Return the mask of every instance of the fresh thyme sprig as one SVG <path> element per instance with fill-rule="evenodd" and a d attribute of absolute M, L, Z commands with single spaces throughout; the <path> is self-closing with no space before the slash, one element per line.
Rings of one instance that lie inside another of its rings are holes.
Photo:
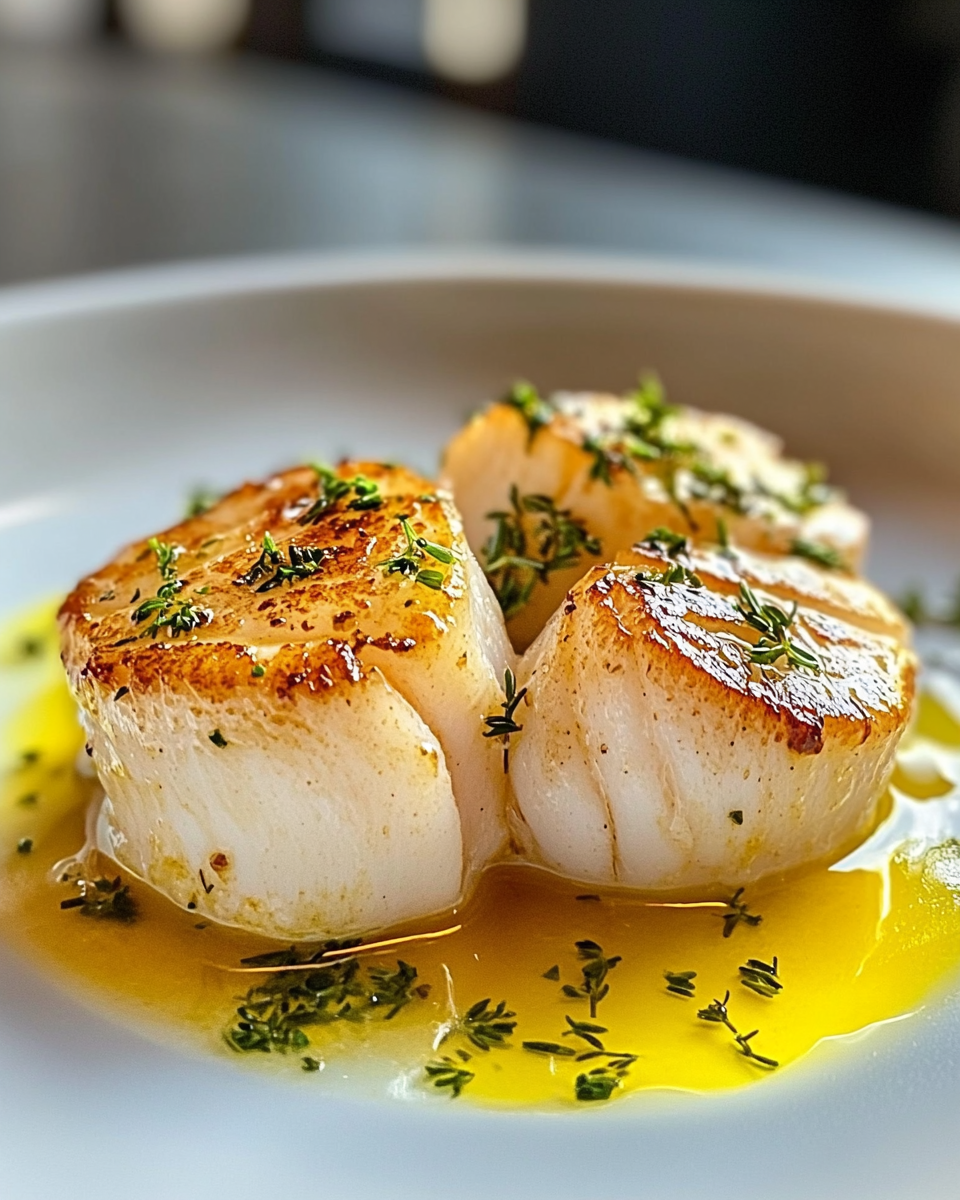
<path fill-rule="evenodd" d="M 740 923 L 755 927 L 762 922 L 762 915 L 750 913 L 747 904 L 740 899 L 745 889 L 741 887 L 734 894 L 728 903 L 728 911 L 720 916 L 724 922 L 723 933 L 723 938 L 729 938 Z"/>
<path fill-rule="evenodd" d="M 694 981 L 697 975 L 697 971 L 684 971 L 680 972 L 666 971 L 663 974 L 666 981 L 666 990 L 675 995 L 685 998 L 693 998 L 695 993 L 696 985 Z"/>
<path fill-rule="evenodd" d="M 841 570 L 847 569 L 841 554 L 834 548 L 824 543 L 798 538 L 791 543 L 791 555 L 804 558 L 828 569 Z"/>
<path fill-rule="evenodd" d="M 705 1008 L 697 1013 L 698 1018 L 705 1021 L 724 1025 L 732 1035 L 741 1053 L 746 1057 L 762 1066 L 772 1069 L 780 1066 L 778 1061 L 755 1052 L 749 1042 L 760 1032 L 756 1029 L 746 1034 L 740 1033 L 730 1019 L 727 1006 L 730 998 L 730 992 L 726 991 L 723 1001 L 715 999 Z"/>
<path fill-rule="evenodd" d="M 659 526 L 649 532 L 640 542 L 641 547 L 650 547 L 657 550 L 675 561 L 682 555 L 687 555 L 689 548 L 688 538 L 664 526 Z"/>
<path fill-rule="evenodd" d="M 464 1087 L 472 1081 L 475 1077 L 474 1073 L 460 1066 L 450 1056 L 443 1056 L 426 1064 L 424 1068 L 426 1074 L 432 1081 L 434 1087 L 441 1089 L 449 1089 L 451 1098 L 459 1097 Z"/>
<path fill-rule="evenodd" d="M 496 529 L 481 551 L 485 571 L 506 618 L 512 617 L 526 606 L 537 583 L 546 583 L 552 573 L 577 565 L 583 554 L 598 555 L 601 549 L 600 541 L 589 534 L 583 521 L 571 515 L 570 510 L 558 508 L 549 496 L 534 493 L 521 496 L 515 484 L 510 490 L 510 509 L 489 512 L 487 518 L 496 521 Z"/>
<path fill-rule="evenodd" d="M 188 519 L 203 515 L 215 506 L 222 497 L 222 494 L 204 486 L 197 486 L 189 494 L 185 508 L 184 517 Z"/>
<path fill-rule="evenodd" d="M 235 585 L 252 586 L 262 580 L 255 588 L 255 593 L 263 593 L 294 581 L 308 578 L 317 573 L 331 552 L 325 548 L 301 547 L 291 542 L 287 548 L 287 561 L 268 530 L 263 537 L 260 557 L 248 571 L 233 581 Z"/>
<path fill-rule="evenodd" d="M 610 1099 L 614 1091 L 620 1087 L 623 1078 L 628 1072 L 615 1070 L 612 1065 L 606 1065 L 578 1075 L 575 1081 L 574 1091 L 577 1100 L 586 1102 L 597 1101 L 606 1101 Z"/>
<path fill-rule="evenodd" d="M 704 588 L 703 581 L 695 572 L 683 564 L 674 562 L 660 570 L 652 569 L 638 572 L 635 578 L 637 583 L 641 584 L 656 583 L 666 586 L 679 584 L 696 589 Z"/>
<path fill-rule="evenodd" d="M 506 774 L 509 770 L 509 752 L 511 735 L 522 731 L 523 726 L 517 723 L 515 719 L 516 709 L 527 693 L 527 688 L 516 690 L 516 679 L 511 669 L 506 667 L 504 674 L 504 689 L 505 699 L 501 705 L 504 713 L 485 716 L 483 719 L 488 728 L 482 733 L 484 738 L 501 738 L 503 743 L 503 767 Z"/>
<path fill-rule="evenodd" d="M 416 534 L 406 516 L 399 516 L 399 522 L 407 543 L 406 552 L 378 564 L 388 575 L 396 573 L 406 577 L 412 577 L 415 582 L 435 590 L 440 590 L 443 586 L 445 576 L 443 572 L 433 568 L 422 568 L 421 564 L 427 555 L 443 565 L 449 565 L 454 562 L 455 556 L 452 550 Z"/>
<path fill-rule="evenodd" d="M 689 465 L 690 477 L 687 482 L 689 493 L 694 498 L 717 504 L 739 514 L 748 512 L 750 505 L 750 494 L 748 490 L 735 483 L 729 470 L 704 460 L 696 460 Z"/>
<path fill-rule="evenodd" d="M 757 643 L 749 648 L 750 661 L 759 665 L 771 665 L 783 656 L 789 665 L 817 672 L 821 670 L 821 663 L 814 654 L 792 641 L 787 632 L 794 621 L 798 609 L 795 601 L 789 614 L 772 603 L 762 604 L 747 583 L 741 582 L 739 586 L 739 600 L 734 607 L 748 624 L 760 633 Z"/>
<path fill-rule="evenodd" d="M 138 912 L 136 903 L 130 894 L 128 885 L 123 884 L 120 875 L 110 879 L 100 876 L 91 878 L 81 877 L 72 880 L 80 890 L 80 895 L 61 901 L 60 906 L 61 910 L 78 909 L 83 916 L 101 919 L 110 919 L 129 924 L 136 919 Z"/>
<path fill-rule="evenodd" d="M 778 971 L 778 958 L 774 956 L 771 963 L 767 963 L 762 960 L 752 958 L 748 958 L 745 964 L 739 967 L 740 981 L 743 986 L 766 998 L 774 998 L 784 987 Z"/>
<path fill-rule="evenodd" d="M 564 985 L 562 989 L 563 994 L 571 998 L 585 998 L 589 1000 L 591 1017 L 595 1017 L 599 1003 L 605 998 L 609 991 L 609 983 L 605 981 L 608 974 L 622 960 L 620 956 L 607 957 L 599 944 L 589 939 L 584 939 L 575 943 L 579 959 L 586 961 L 582 971 L 583 982 L 580 986 Z"/>
<path fill-rule="evenodd" d="M 554 409 L 550 402 L 542 397 L 534 386 L 526 381 L 517 381 L 503 399 L 503 403 L 515 409 L 527 424 L 528 430 L 528 447 L 532 442 L 538 430 L 549 424 L 554 416 Z"/>
<path fill-rule="evenodd" d="M 377 482 L 362 474 L 346 479 L 341 478 L 329 467 L 323 464 L 311 464 L 318 481 L 318 497 L 298 519 L 300 525 L 307 525 L 316 522 L 340 500 L 353 493 L 353 498 L 344 506 L 350 511 L 368 511 L 380 508 L 384 502 Z"/>
<path fill-rule="evenodd" d="M 177 575 L 176 564 L 183 551 L 182 547 L 161 541 L 153 536 L 148 542 L 148 549 L 155 555 L 157 569 L 162 581 L 156 595 L 141 602 L 133 611 L 130 618 L 138 625 L 150 619 L 149 625 L 138 636 L 156 638 L 162 629 L 166 628 L 170 637 L 175 638 L 209 622 L 213 615 L 212 611 L 188 600 L 176 600 L 184 585 Z"/>
<path fill-rule="evenodd" d="M 317 970 L 300 973 L 279 973 L 250 989 L 237 1009 L 235 1022 L 225 1033 L 226 1042 L 235 1050 L 285 1053 L 299 1050 L 310 1043 L 304 1027 L 342 1021 L 361 1021 L 377 1015 L 390 1021 L 408 1004 L 429 994 L 429 985 L 419 984 L 416 968 L 398 959 L 395 968 L 369 966 L 364 977 L 357 957 L 348 956 L 335 961 L 318 961 L 329 950 L 351 949 L 359 940 L 326 943 L 302 953 L 294 947 L 241 960 L 245 966 L 266 968 L 317 963 Z"/>
<path fill-rule="evenodd" d="M 590 478 L 611 487 L 614 472 L 620 468 L 634 474 L 636 461 L 654 461 L 679 454 L 688 454 L 695 450 L 693 446 L 678 443 L 667 437 L 663 429 L 664 420 L 678 411 L 678 407 L 667 403 L 662 383 L 655 375 L 649 375 L 642 378 L 636 390 L 628 396 L 630 403 L 619 429 L 585 437 L 581 447 L 594 458 L 589 473 Z"/>

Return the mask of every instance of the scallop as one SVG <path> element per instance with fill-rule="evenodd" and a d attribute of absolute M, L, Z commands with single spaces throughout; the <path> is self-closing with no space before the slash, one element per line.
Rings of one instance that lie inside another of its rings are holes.
<path fill-rule="evenodd" d="M 783 457 L 781 442 L 773 435 L 738 418 L 669 405 L 655 379 L 625 397 L 594 393 L 559 393 L 545 401 L 528 385 L 518 385 L 506 399 L 476 416 L 447 446 L 442 477 L 462 513 L 468 540 L 485 567 L 500 598 L 514 645 L 522 652 L 542 628 L 567 591 L 591 564 L 611 561 L 654 528 L 667 526 L 699 542 L 726 541 L 765 553 L 798 552 L 855 571 L 865 555 L 868 519 L 824 483 L 822 468 Z"/>
<path fill-rule="evenodd" d="M 512 654 L 496 601 L 468 545 L 450 499 L 410 471 L 356 462 L 331 470 L 300 467 L 239 489 L 202 514 L 128 548 L 69 595 L 60 614 L 64 663 L 89 736 L 89 749 L 106 794 L 100 825 L 102 848 L 177 903 L 211 918 L 279 938 L 318 938 L 363 933 L 444 910 L 457 902 L 479 869 L 502 851 L 507 835 L 505 781 L 498 746 L 481 736 L 483 714 L 497 710 Z"/>
<path fill-rule="evenodd" d="M 701 549 L 663 531 L 611 565 L 589 569 L 521 661 L 518 683 L 527 690 L 515 716 L 523 730 L 512 738 L 510 773 L 530 858 L 563 875 L 588 883 L 684 894 L 737 888 L 767 875 L 843 854 L 874 825 L 913 701 L 915 664 L 903 618 L 871 585 L 795 558 Z"/>

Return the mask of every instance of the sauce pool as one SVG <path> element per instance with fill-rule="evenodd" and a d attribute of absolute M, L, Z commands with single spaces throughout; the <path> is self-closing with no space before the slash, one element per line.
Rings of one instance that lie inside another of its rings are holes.
<path fill-rule="evenodd" d="M 84 739 L 59 666 L 52 604 L 11 621 L 0 636 L 0 935 L 90 1005 L 166 1040 L 286 1073 L 327 1071 L 394 1095 L 453 1095 L 486 1103 L 556 1107 L 658 1087 L 702 1091 L 742 1086 L 782 1070 L 826 1038 L 841 1038 L 913 1013 L 950 980 L 960 960 L 960 818 L 954 815 L 960 771 L 960 725 L 935 696 L 925 693 L 893 779 L 888 816 L 867 844 L 842 861 L 753 885 L 738 898 L 740 920 L 730 904 L 666 907 L 655 897 L 591 891 L 532 867 L 511 865 L 491 868 L 464 906 L 438 917 L 433 929 L 461 926 L 455 933 L 358 956 L 333 970 L 348 992 L 320 1010 L 320 1021 L 301 1024 L 289 1018 L 298 1001 L 284 986 L 321 987 L 315 971 L 240 973 L 241 959 L 284 948 L 266 939 L 197 919 L 100 856 L 86 871 L 110 881 L 120 873 L 138 912 L 133 922 L 85 916 L 84 909 L 59 907 L 79 892 L 67 866 L 85 844 L 88 814 L 100 800 L 99 784 L 79 769 Z M 378 1002 L 378 969 L 397 980 L 398 959 L 417 969 L 401 986 L 402 1007 Z M 750 960 L 776 968 L 776 989 L 743 986 Z M 610 964 L 594 989 L 610 988 L 594 1007 L 582 990 L 597 962 Z M 697 1016 L 726 995 L 726 1023 Z M 671 993 L 665 975 L 690 973 L 689 985 Z M 466 1014 L 484 998 L 491 1003 L 471 1020 Z M 422 923 L 383 936 L 422 933 Z M 263 1033 L 273 1019 L 279 1037 Z"/>

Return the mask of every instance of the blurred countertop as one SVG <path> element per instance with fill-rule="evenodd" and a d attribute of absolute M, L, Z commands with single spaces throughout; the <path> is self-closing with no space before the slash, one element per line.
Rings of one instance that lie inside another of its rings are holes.
<path fill-rule="evenodd" d="M 139 264 L 260 252 L 495 245 L 532 246 L 663 256 L 779 271 L 870 288 L 890 295 L 960 306 L 960 225 L 859 200 L 514 122 L 390 87 L 300 66 L 243 58 L 199 63 L 150 60 L 115 49 L 46 53 L 7 49 L 0 52 L 0 284 Z"/>

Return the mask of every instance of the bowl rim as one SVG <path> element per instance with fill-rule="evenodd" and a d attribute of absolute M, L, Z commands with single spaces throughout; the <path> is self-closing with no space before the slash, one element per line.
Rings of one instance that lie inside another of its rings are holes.
<path fill-rule="evenodd" d="M 432 283 L 529 283 L 554 282 L 569 285 L 660 289 L 689 294 L 700 293 L 864 311 L 882 315 L 922 318 L 953 326 L 960 322 L 960 280 L 954 301 L 938 293 L 922 299 L 915 294 L 904 296 L 886 284 L 860 283 L 763 267 L 720 264 L 705 260 L 663 256 L 495 246 L 477 249 L 318 250 L 179 260 L 153 265 L 125 267 L 47 280 L 19 282 L 0 287 L 0 329 L 40 321 L 185 302 L 361 286 Z"/>

